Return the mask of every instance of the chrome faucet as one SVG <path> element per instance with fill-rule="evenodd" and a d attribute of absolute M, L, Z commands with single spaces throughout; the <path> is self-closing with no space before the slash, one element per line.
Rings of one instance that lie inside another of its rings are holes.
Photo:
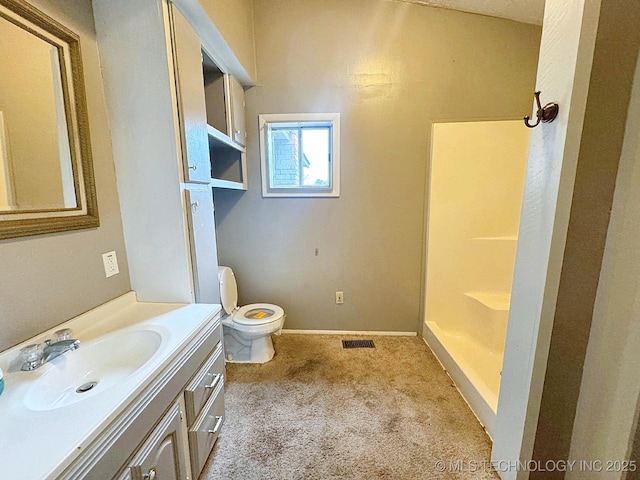
<path fill-rule="evenodd" d="M 26 371 L 34 370 L 46 363 L 56 358 L 69 350 L 76 350 L 80 344 L 80 340 L 71 338 L 73 332 L 69 329 L 65 329 L 54 332 L 54 340 L 45 340 L 44 348 L 42 344 L 34 344 L 26 346 L 20 350 L 20 355 L 23 362 L 21 370 Z"/>
<path fill-rule="evenodd" d="M 45 343 L 46 345 L 43 351 L 42 364 L 50 361 L 69 350 L 76 350 L 79 346 L 81 342 L 77 339 L 70 339 L 66 340 L 61 340 L 51 344 L 51 340 L 46 340 Z"/>

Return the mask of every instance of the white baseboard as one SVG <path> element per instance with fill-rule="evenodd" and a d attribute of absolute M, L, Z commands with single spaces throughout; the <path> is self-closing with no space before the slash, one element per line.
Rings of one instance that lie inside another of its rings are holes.
<path fill-rule="evenodd" d="M 287 329 L 283 329 L 281 333 L 288 334 L 307 334 L 330 335 L 348 335 L 371 336 L 417 336 L 417 332 L 407 332 L 385 331 L 353 331 L 331 330 L 309 330 Z"/>

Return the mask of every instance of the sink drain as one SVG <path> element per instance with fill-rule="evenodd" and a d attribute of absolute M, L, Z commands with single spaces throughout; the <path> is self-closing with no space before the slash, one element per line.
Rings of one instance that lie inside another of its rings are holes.
<path fill-rule="evenodd" d="M 93 381 L 84 384 L 80 386 L 76 389 L 76 393 L 84 393 L 89 391 L 94 388 L 97 384 L 99 382 Z"/>

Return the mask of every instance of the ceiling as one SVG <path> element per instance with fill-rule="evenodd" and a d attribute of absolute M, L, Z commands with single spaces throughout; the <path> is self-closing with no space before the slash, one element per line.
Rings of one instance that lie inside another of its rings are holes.
<path fill-rule="evenodd" d="M 408 3 L 412 3 L 457 10 L 490 16 L 509 19 L 525 23 L 541 25 L 542 23 L 545 0 L 396 0 Z"/>

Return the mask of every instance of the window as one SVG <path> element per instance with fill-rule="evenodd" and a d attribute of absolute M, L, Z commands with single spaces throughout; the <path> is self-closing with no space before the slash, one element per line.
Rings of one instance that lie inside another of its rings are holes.
<path fill-rule="evenodd" d="M 268 114 L 259 116 L 262 187 L 263 197 L 339 197 L 339 113 L 329 114 Z"/>

